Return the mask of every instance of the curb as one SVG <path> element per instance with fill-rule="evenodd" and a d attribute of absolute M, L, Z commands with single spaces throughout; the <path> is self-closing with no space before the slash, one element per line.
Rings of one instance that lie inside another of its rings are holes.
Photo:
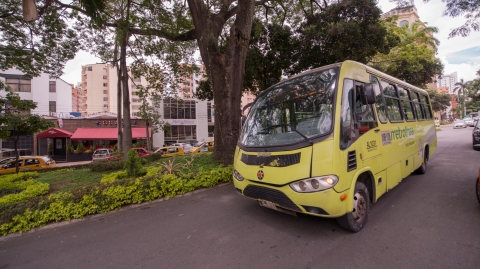
<path fill-rule="evenodd" d="M 205 188 L 196 190 L 183 194 L 168 198 L 161 198 L 150 202 L 146 202 L 138 204 L 133 204 L 122 206 L 119 210 L 114 210 L 104 213 L 100 213 L 92 215 L 88 215 L 81 219 L 74 219 L 66 221 L 51 223 L 41 227 L 35 228 L 26 232 L 20 233 L 14 233 L 3 236 L 0 236 L 0 242 L 4 242 L 12 238 L 18 237 L 31 234 L 45 230 L 66 226 L 74 223 L 97 219 L 100 218 L 129 210 L 159 203 L 173 199 L 189 196 L 212 189 L 218 188 L 233 184 L 231 181 L 227 183 L 222 183 L 213 187 L 209 188 Z"/>

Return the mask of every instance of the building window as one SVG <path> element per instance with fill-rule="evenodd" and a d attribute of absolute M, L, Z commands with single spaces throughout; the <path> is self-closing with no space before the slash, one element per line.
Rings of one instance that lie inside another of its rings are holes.
<path fill-rule="evenodd" d="M 7 78 L 6 81 L 6 83 L 10 88 L 12 92 L 31 92 L 31 80 L 29 79 L 17 79 Z"/>
<path fill-rule="evenodd" d="M 108 97 L 104 97 L 103 100 L 104 101 L 108 101 Z"/>
<path fill-rule="evenodd" d="M 49 112 L 56 112 L 56 101 L 49 101 Z"/>
<path fill-rule="evenodd" d="M 87 71 L 92 71 L 92 67 L 90 65 L 88 68 L 87 66 Z"/>
<path fill-rule="evenodd" d="M 107 76 L 105 75 L 104 74 L 103 79 L 107 79 Z"/>
<path fill-rule="evenodd" d="M 105 94 L 108 94 L 108 90 L 103 90 L 104 95 Z"/>
<path fill-rule="evenodd" d="M 131 87 L 131 89 L 136 89 L 136 84 L 132 84 Z"/>
<path fill-rule="evenodd" d="M 56 81 L 49 81 L 49 92 L 56 92 Z"/>
<path fill-rule="evenodd" d="M 192 140 L 196 139 L 196 126 L 194 125 L 191 126 L 187 125 L 178 125 L 180 126 L 175 125 L 171 125 L 170 128 L 164 130 L 165 141 L 166 140 L 174 140 L 179 141 Z"/>
<path fill-rule="evenodd" d="M 103 86 L 106 87 L 109 85 L 107 83 L 103 83 Z"/>
<path fill-rule="evenodd" d="M 164 119 L 196 119 L 196 104 L 194 100 L 178 100 L 170 98 L 164 100 Z"/>
<path fill-rule="evenodd" d="M 208 122 L 212 122 L 212 110 L 211 106 L 212 106 L 210 102 L 208 102 L 207 105 L 207 114 Z"/>
<path fill-rule="evenodd" d="M 399 23 L 399 27 L 408 27 L 409 23 L 407 20 L 403 20 Z"/>
<path fill-rule="evenodd" d="M 133 81 L 136 82 L 141 82 L 141 78 L 133 78 Z"/>

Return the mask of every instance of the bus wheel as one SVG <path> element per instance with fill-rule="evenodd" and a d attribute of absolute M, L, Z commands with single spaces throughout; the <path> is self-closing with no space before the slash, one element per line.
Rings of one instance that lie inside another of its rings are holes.
<path fill-rule="evenodd" d="M 353 232 L 359 232 L 365 225 L 368 219 L 368 215 L 370 208 L 369 190 L 367 188 L 364 183 L 357 181 L 355 187 L 355 192 L 353 200 L 353 212 L 347 214 L 343 216 L 336 219 L 338 224 L 343 228 L 349 230 Z"/>
<path fill-rule="evenodd" d="M 426 152 L 424 154 L 424 160 L 422 164 L 415 172 L 418 174 L 425 174 L 427 170 L 427 162 L 428 160 Z"/>

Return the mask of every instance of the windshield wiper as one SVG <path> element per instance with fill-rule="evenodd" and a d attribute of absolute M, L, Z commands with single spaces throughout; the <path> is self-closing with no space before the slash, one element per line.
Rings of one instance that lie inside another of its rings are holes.
<path fill-rule="evenodd" d="M 297 130 L 292 126 L 288 124 L 279 124 L 277 125 L 273 125 L 269 126 L 266 128 L 267 130 L 279 127 L 289 127 L 294 131 L 304 138 L 304 139 L 312 144 L 312 141 L 307 137 L 303 134 Z"/>

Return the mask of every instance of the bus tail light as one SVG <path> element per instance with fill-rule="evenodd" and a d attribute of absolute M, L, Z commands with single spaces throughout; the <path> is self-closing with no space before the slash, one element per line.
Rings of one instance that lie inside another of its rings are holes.
<path fill-rule="evenodd" d="M 334 175 L 329 175 L 327 176 L 317 177 L 305 179 L 298 181 L 294 182 L 289 185 L 294 191 L 299 192 L 314 192 L 324 190 L 331 188 L 336 185 L 338 181 L 338 177 Z"/>

